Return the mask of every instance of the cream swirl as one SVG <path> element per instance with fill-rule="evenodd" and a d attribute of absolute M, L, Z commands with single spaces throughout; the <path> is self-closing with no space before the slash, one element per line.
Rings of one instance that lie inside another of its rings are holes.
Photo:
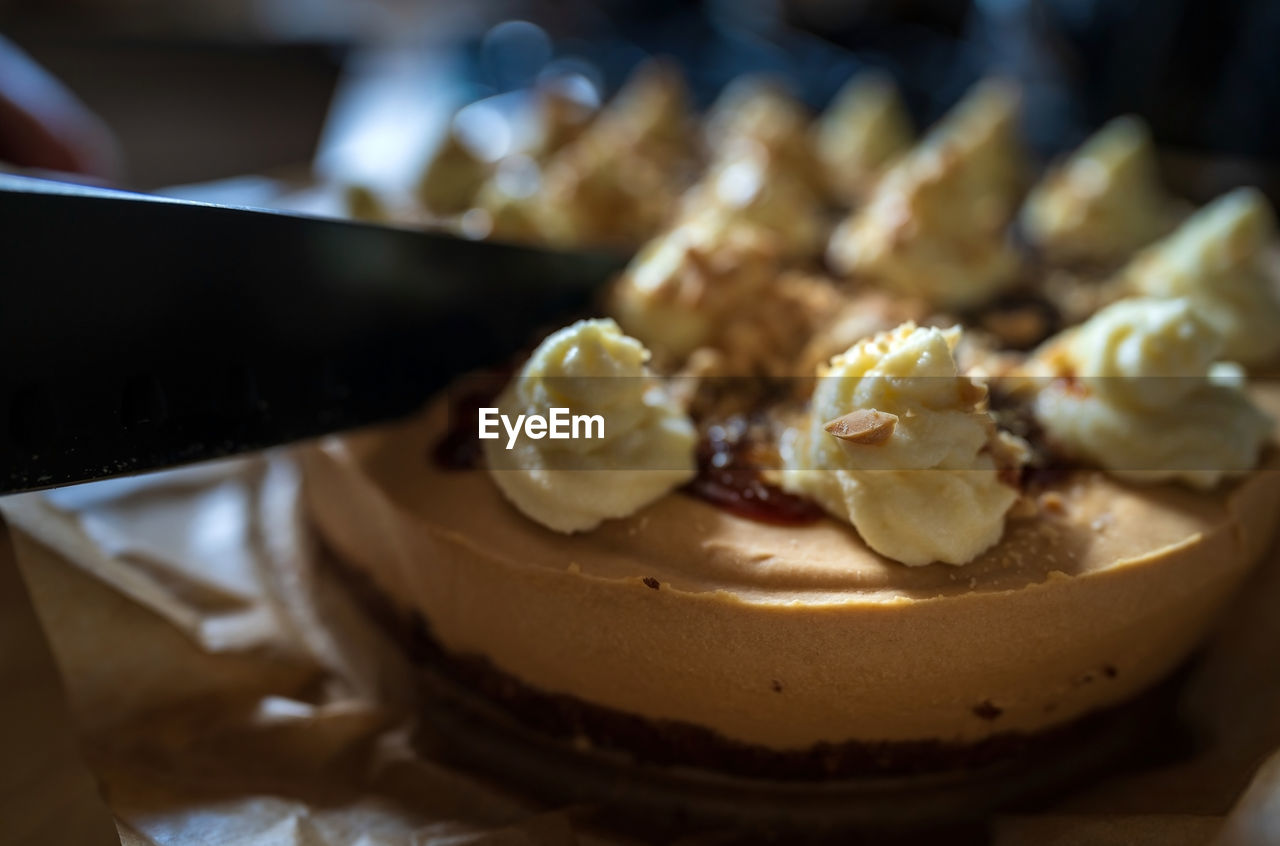
<path fill-rule="evenodd" d="M 649 242 L 639 251 L 612 288 L 608 309 L 628 333 L 638 338 L 667 363 L 680 361 L 696 348 L 711 343 L 719 329 L 763 298 L 781 271 L 774 239 L 758 227 L 745 225 L 728 214 L 709 212 L 685 221 Z"/>
<path fill-rule="evenodd" d="M 1193 298 L 1198 314 L 1224 338 L 1223 355 L 1246 364 L 1265 363 L 1280 354 L 1280 301 L 1277 297 L 1275 272 L 1268 267 L 1266 252 L 1275 240 L 1276 220 L 1264 196 L 1254 188 L 1239 188 L 1219 198 L 1185 221 L 1176 231 L 1135 258 L 1124 272 L 1125 283 L 1141 296 Z"/>
<path fill-rule="evenodd" d="M 1236 366 L 1216 361 L 1222 349 L 1222 337 L 1200 315 L 1191 299 L 1125 299 L 1102 310 L 1084 324 L 1048 341 L 1035 360 L 1059 377 L 1038 393 L 1035 414 L 1058 449 L 1096 463 L 1117 477 L 1146 482 L 1178 481 L 1202 489 L 1212 488 L 1224 478 L 1253 468 L 1273 426 L 1268 417 L 1252 404 L 1244 390 L 1243 372 Z"/>
<path fill-rule="evenodd" d="M 802 182 L 813 191 L 822 187 L 813 151 L 809 142 L 810 115 L 806 107 L 794 98 L 785 86 L 768 77 L 742 76 L 728 85 L 713 104 L 705 122 L 706 142 L 713 161 L 736 158 L 735 148 L 745 144 L 755 145 L 763 149 L 776 164 L 772 178 L 783 178 Z"/>
<path fill-rule="evenodd" d="M 700 182 L 686 194 L 679 221 L 713 229 L 754 229 L 774 242 L 782 253 L 795 257 L 816 255 L 821 252 L 828 229 L 820 198 L 807 183 L 788 170 L 784 163 L 764 146 L 750 139 L 742 139 L 728 144 Z"/>
<path fill-rule="evenodd" d="M 1001 539 L 1006 513 L 1020 494 L 1002 479 L 1002 470 L 1013 470 L 1024 460 L 1025 444 L 997 431 L 992 418 L 982 407 L 986 390 L 960 373 L 953 353 L 961 330 L 918 327 L 911 322 L 859 342 L 820 371 L 807 426 L 789 431 L 782 442 L 784 488 L 814 497 L 832 515 L 852 523 L 869 547 L 889 558 L 914 566 L 938 562 L 965 564 Z"/>
<path fill-rule="evenodd" d="M 865 196 L 885 167 L 910 148 L 914 134 L 909 117 L 891 77 L 874 72 L 867 72 L 856 76 L 844 86 L 818 122 L 814 137 L 814 146 L 834 194 L 852 204 Z"/>
<path fill-rule="evenodd" d="M 1030 240 L 1054 255 L 1065 259 L 1116 260 L 1154 240 L 1172 228 L 1171 201 L 1159 184 L 1154 146 L 1145 124 L 1137 117 L 1120 117 L 1108 123 L 1060 165 L 1052 169 L 1032 191 L 1022 209 L 1022 225 Z"/>
<path fill-rule="evenodd" d="M 485 457 L 493 480 L 509 501 L 530 518 L 554 530 L 567 533 L 592 529 L 606 519 L 629 516 L 693 477 L 696 434 L 691 420 L 657 385 L 645 365 L 650 354 L 639 341 L 624 335 L 613 320 L 582 320 L 545 338 L 496 401 L 502 415 L 548 415 L 553 408 L 564 408 L 574 415 L 599 415 L 604 421 L 600 438 L 517 439 L 509 450 L 500 439 L 483 440 Z"/>
<path fill-rule="evenodd" d="M 1014 211 L 1024 161 L 1015 131 L 1018 101 L 1017 92 L 1001 82 L 990 81 L 977 87 L 922 143 L 902 157 L 879 179 L 867 204 L 845 219 L 832 234 L 827 251 L 828 262 L 840 274 L 865 277 L 899 293 L 916 296 L 946 308 L 961 308 L 982 303 L 1013 282 L 1018 268 L 1017 257 L 1005 239 L 1005 228 Z"/>

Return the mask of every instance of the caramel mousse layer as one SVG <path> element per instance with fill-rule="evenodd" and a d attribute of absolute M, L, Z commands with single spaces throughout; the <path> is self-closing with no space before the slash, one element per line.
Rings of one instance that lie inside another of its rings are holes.
<path fill-rule="evenodd" d="M 1010 521 L 1003 540 L 967 566 L 905 567 L 871 552 L 850 526 L 826 520 L 787 528 L 746 520 L 678 492 L 628 518 L 607 521 L 591 532 L 568 536 L 548 530 L 515 511 L 485 470 L 443 471 L 429 457 L 446 424 L 446 408 L 439 404 L 414 420 L 324 441 L 303 451 L 307 505 L 318 530 L 344 561 L 362 571 L 402 610 L 421 613 L 446 651 L 479 658 L 534 688 L 652 719 L 681 721 L 710 729 L 729 739 L 779 750 L 798 750 L 820 742 L 926 740 L 972 743 L 1002 732 L 1036 732 L 1131 698 L 1184 660 L 1269 541 L 1280 505 L 1280 457 L 1271 449 L 1262 469 L 1214 493 L 1121 483 L 1095 471 L 1080 471 L 1039 495 L 1039 514 Z M 1280 411 L 1280 390 L 1259 398 L 1273 415 Z"/>

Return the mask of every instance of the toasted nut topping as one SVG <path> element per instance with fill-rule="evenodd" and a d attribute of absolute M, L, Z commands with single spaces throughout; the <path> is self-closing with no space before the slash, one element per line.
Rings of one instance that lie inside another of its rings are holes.
<path fill-rule="evenodd" d="M 966 378 L 962 378 L 960 382 L 960 396 L 962 402 L 968 405 L 976 406 L 987 399 L 988 395 L 988 388 L 985 383 L 976 382 L 971 379 Z"/>
<path fill-rule="evenodd" d="M 1053 515 L 1060 516 L 1067 514 L 1067 502 L 1058 492 L 1050 491 L 1043 494 L 1039 497 L 1039 503 L 1041 508 L 1046 512 Z"/>
<path fill-rule="evenodd" d="M 857 409 L 849 413 L 828 422 L 824 426 L 825 430 L 835 437 L 847 442 L 864 445 L 875 445 L 882 444 L 893 434 L 898 419 L 897 415 L 872 409 Z"/>
<path fill-rule="evenodd" d="M 995 312 L 984 318 L 982 325 L 1007 344 L 1025 349 L 1043 339 L 1049 332 L 1048 318 L 1044 313 L 1034 308 L 1023 308 L 1014 310 Z"/>

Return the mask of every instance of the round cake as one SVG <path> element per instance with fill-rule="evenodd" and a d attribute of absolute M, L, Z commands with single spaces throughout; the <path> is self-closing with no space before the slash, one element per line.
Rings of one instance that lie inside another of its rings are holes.
<path fill-rule="evenodd" d="M 1183 666 L 1269 543 L 1280 508 L 1279 389 L 1258 379 L 1280 356 L 1274 217 L 1259 192 L 1241 188 L 1190 214 L 1160 188 L 1150 137 L 1137 119 L 1115 120 L 1031 187 L 1016 133 L 1018 92 L 1004 81 L 983 82 L 916 146 L 887 80 L 855 81 L 817 125 L 778 87 L 737 85 L 708 121 L 706 167 L 658 234 L 610 286 L 600 318 L 556 330 L 480 392 L 462 385 L 403 423 L 329 439 L 302 452 L 307 510 L 340 571 L 442 684 L 581 757 L 607 749 L 619 761 L 770 783 L 870 783 L 880 804 L 896 779 L 996 773 L 1029 786 L 1101 741 L 1108 718 L 1134 708 Z M 658 124 L 604 113 L 602 133 Z M 627 173 L 621 147 L 606 173 L 616 189 Z M 973 806 L 986 808 L 1018 793 L 993 788 Z M 737 806 L 754 803 L 738 781 Z M 574 422 L 556 435 L 557 412 Z"/>

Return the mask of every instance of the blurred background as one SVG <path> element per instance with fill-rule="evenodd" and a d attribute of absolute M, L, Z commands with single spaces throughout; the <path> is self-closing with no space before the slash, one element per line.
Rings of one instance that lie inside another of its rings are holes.
<path fill-rule="evenodd" d="M 99 117 L 118 143 L 101 169 L 119 184 L 146 190 L 258 173 L 305 181 L 314 167 L 320 177 L 375 184 L 402 179 L 426 158 L 457 106 L 512 91 L 549 76 L 568 78 L 589 98 L 607 97 L 634 64 L 649 54 L 678 58 L 700 103 L 706 105 L 735 74 L 763 70 L 782 76 L 813 108 L 821 107 L 856 69 L 875 66 L 894 74 L 918 125 L 932 121 L 981 75 L 996 71 L 1019 79 L 1028 93 L 1025 132 L 1042 158 L 1064 151 L 1112 115 L 1137 112 L 1151 123 L 1170 187 L 1197 200 L 1249 181 L 1280 199 L 1280 3 L 1263 0 L 979 0 L 774 0 L 501 2 L 482 0 L 0 0 L 0 35 L 44 68 Z M 19 87 L 13 63 L 0 62 L 0 86 Z"/>

